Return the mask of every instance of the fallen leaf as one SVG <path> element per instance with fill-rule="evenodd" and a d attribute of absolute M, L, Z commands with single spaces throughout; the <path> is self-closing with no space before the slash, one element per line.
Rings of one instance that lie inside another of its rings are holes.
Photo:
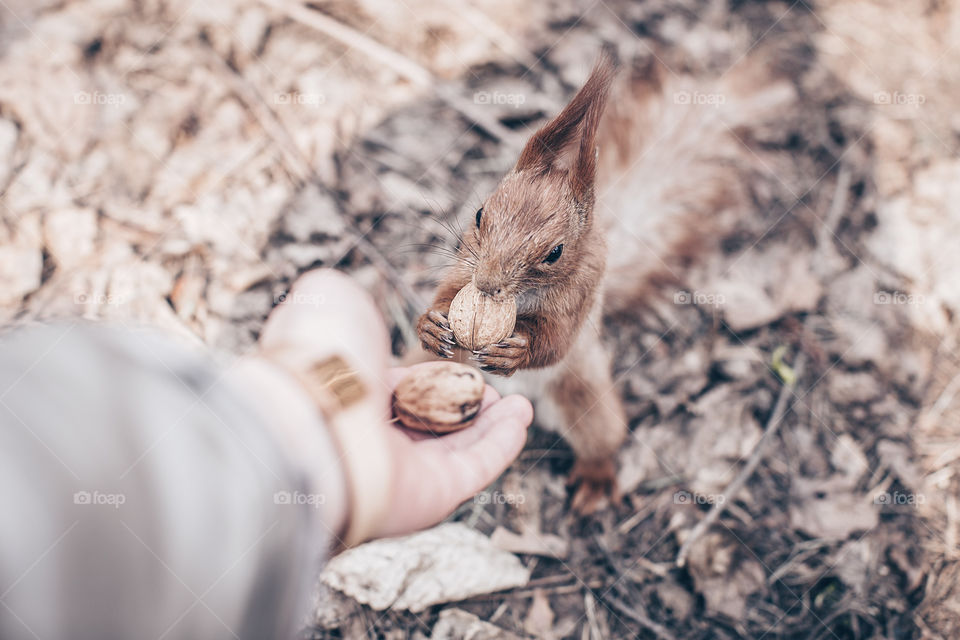
<path fill-rule="evenodd" d="M 472 596 L 526 585 L 531 574 L 515 555 L 496 548 L 489 538 L 460 523 L 447 523 L 403 538 L 377 540 L 344 552 L 330 561 L 320 577 L 324 583 L 377 610 L 389 608 L 419 612 L 434 604 L 461 600 Z"/>
<path fill-rule="evenodd" d="M 765 572 L 761 564 L 745 554 L 736 542 L 718 533 L 709 533 L 700 538 L 691 547 L 687 562 L 687 567 L 693 579 L 696 590 L 703 595 L 708 612 L 723 614 L 736 620 L 741 619 L 746 610 L 747 597 L 766 587 Z"/>
<path fill-rule="evenodd" d="M 497 626 L 484 621 L 475 615 L 461 609 L 452 608 L 441 611 L 437 622 L 434 626 L 430 638 L 434 640 L 519 640 L 519 637 Z"/>
<path fill-rule="evenodd" d="M 789 510 L 791 526 L 816 538 L 827 539 L 845 539 L 855 531 L 867 531 L 878 524 L 879 508 L 865 495 L 850 491 L 847 479 L 842 475 L 838 474 L 826 479 L 795 478 L 791 490 L 794 501 Z"/>
<path fill-rule="evenodd" d="M 556 637 L 553 631 L 554 613 L 551 607 L 548 599 L 542 589 L 536 589 L 534 593 L 530 607 L 523 623 L 524 629 L 527 633 L 537 638 L 542 638 L 547 639 Z"/>

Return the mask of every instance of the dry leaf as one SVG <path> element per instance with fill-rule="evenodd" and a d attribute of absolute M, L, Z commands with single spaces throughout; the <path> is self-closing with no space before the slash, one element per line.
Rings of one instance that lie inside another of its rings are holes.
<path fill-rule="evenodd" d="M 461 600 L 472 596 L 525 585 L 529 579 L 529 571 L 516 556 L 496 548 L 487 537 L 460 523 L 449 523 L 402 538 L 377 540 L 349 550 L 333 558 L 320 576 L 323 582 L 378 610 L 389 608 L 419 612 L 434 604 Z"/>
<path fill-rule="evenodd" d="M 524 629 L 527 633 L 537 638 L 551 639 L 555 637 L 553 630 L 554 613 L 547 597 L 542 589 L 535 589 L 531 604 L 523 623 Z"/>
<path fill-rule="evenodd" d="M 569 550 L 569 542 L 565 539 L 556 535 L 525 530 L 521 534 L 517 534 L 499 525 L 491 535 L 490 540 L 498 548 L 511 553 L 537 555 L 562 559 L 567 557 Z"/>
<path fill-rule="evenodd" d="M 497 626 L 484 621 L 475 615 L 461 609 L 453 608 L 441 611 L 437 622 L 432 629 L 431 640 L 519 640 L 519 637 Z"/>
<path fill-rule="evenodd" d="M 876 526 L 879 518 L 879 507 L 872 502 L 868 496 L 850 491 L 848 481 L 843 475 L 838 474 L 824 480 L 798 477 L 793 480 L 791 491 L 794 501 L 789 510 L 791 526 L 800 530 L 815 538 L 832 539 L 843 539 L 856 532 L 866 531 Z"/>

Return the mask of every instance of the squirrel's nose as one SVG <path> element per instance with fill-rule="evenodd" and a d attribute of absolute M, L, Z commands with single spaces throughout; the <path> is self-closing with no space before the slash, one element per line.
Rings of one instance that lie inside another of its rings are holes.
<path fill-rule="evenodd" d="M 485 275 L 477 274 L 475 278 L 475 285 L 481 292 L 492 297 L 498 297 L 504 292 L 501 284 L 493 278 Z"/>

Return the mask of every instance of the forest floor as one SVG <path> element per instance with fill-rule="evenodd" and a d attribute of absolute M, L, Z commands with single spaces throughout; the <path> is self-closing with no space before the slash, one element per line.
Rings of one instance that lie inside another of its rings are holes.
<path fill-rule="evenodd" d="M 607 318 L 604 327 L 633 433 L 619 458 L 622 504 L 584 519 L 571 512 L 564 480 L 573 456 L 561 438 L 535 424 L 521 458 L 480 497 L 464 505 L 450 518 L 516 558 L 526 577 L 515 587 L 411 607 L 372 607 L 323 584 L 305 637 L 462 638 L 954 638 L 960 634 L 958 466 L 960 462 L 960 353 L 957 349 L 960 259 L 954 239 L 960 222 L 959 77 L 950 75 L 950 44 L 960 42 L 960 9 L 955 2 L 569 0 L 534 4 L 505 0 L 463 5 L 445 1 L 240 2 L 204 7 L 180 1 L 134 3 L 116 1 L 24 4 L 20 19 L 0 12 L 0 316 L 13 323 L 77 316 L 122 324 L 149 323 L 232 357 L 250 349 L 266 316 L 299 273 L 318 266 L 342 268 L 374 293 L 390 326 L 398 359 L 419 348 L 413 326 L 445 264 L 457 230 L 513 162 L 524 139 L 571 97 L 603 43 L 613 43 L 625 57 L 655 56 L 670 69 L 705 76 L 722 74 L 770 42 L 800 98 L 780 128 L 753 142 L 779 159 L 773 184 L 754 189 L 755 210 L 696 265 L 683 272 L 684 288 L 665 291 L 637 316 Z M 677 554 L 717 501 L 726 507 L 717 521 Z M 757 455 L 760 462 L 736 495 L 724 490 Z M 331 38 L 330 20 L 348 27 L 341 39 Z M 773 409 L 783 396 L 782 421 Z"/>

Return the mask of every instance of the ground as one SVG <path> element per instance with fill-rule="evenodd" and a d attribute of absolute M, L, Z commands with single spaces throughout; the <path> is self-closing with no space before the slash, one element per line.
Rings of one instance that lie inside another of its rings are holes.
<path fill-rule="evenodd" d="M 244 2 L 215 4 L 116 1 L 24 4 L 0 13 L 0 275 L 0 314 L 10 324 L 77 316 L 128 325 L 146 322 L 219 351 L 227 361 L 251 348 L 264 319 L 298 273 L 319 265 L 344 269 L 371 290 L 382 305 L 398 359 L 419 350 L 412 323 L 424 308 L 460 226 L 516 157 L 519 143 L 572 94 L 604 41 L 630 56 L 653 56 L 676 71 L 722 74 L 755 49 L 771 46 L 799 97 L 781 125 L 750 142 L 763 150 L 775 179 L 753 183 L 751 213 L 640 313 L 606 318 L 605 329 L 633 433 L 620 458 L 622 504 L 585 520 L 570 512 L 564 477 L 573 460 L 563 440 L 535 425 L 522 457 L 484 495 L 460 508 L 451 518 L 514 549 L 532 577 L 525 586 L 412 611 L 373 609 L 323 587 L 317 613 L 305 622 L 305 637 L 449 637 L 874 638 L 956 637 L 960 612 L 957 588 L 957 484 L 960 359 L 956 347 L 960 260 L 952 241 L 960 219 L 960 124 L 952 109 L 960 94 L 949 45 L 960 41 L 960 10 L 954 2 L 780 2 L 667 0 L 527 3 L 503 0 L 456 5 L 445 2 Z M 682 568 L 675 560 L 697 523 L 722 499 L 725 509 L 717 522 L 692 542 Z M 726 487 L 758 456 L 742 490 L 727 496 Z M 787 409 L 781 422 L 773 409 L 783 394 Z M 504 528 L 525 538 L 503 543 Z"/>

